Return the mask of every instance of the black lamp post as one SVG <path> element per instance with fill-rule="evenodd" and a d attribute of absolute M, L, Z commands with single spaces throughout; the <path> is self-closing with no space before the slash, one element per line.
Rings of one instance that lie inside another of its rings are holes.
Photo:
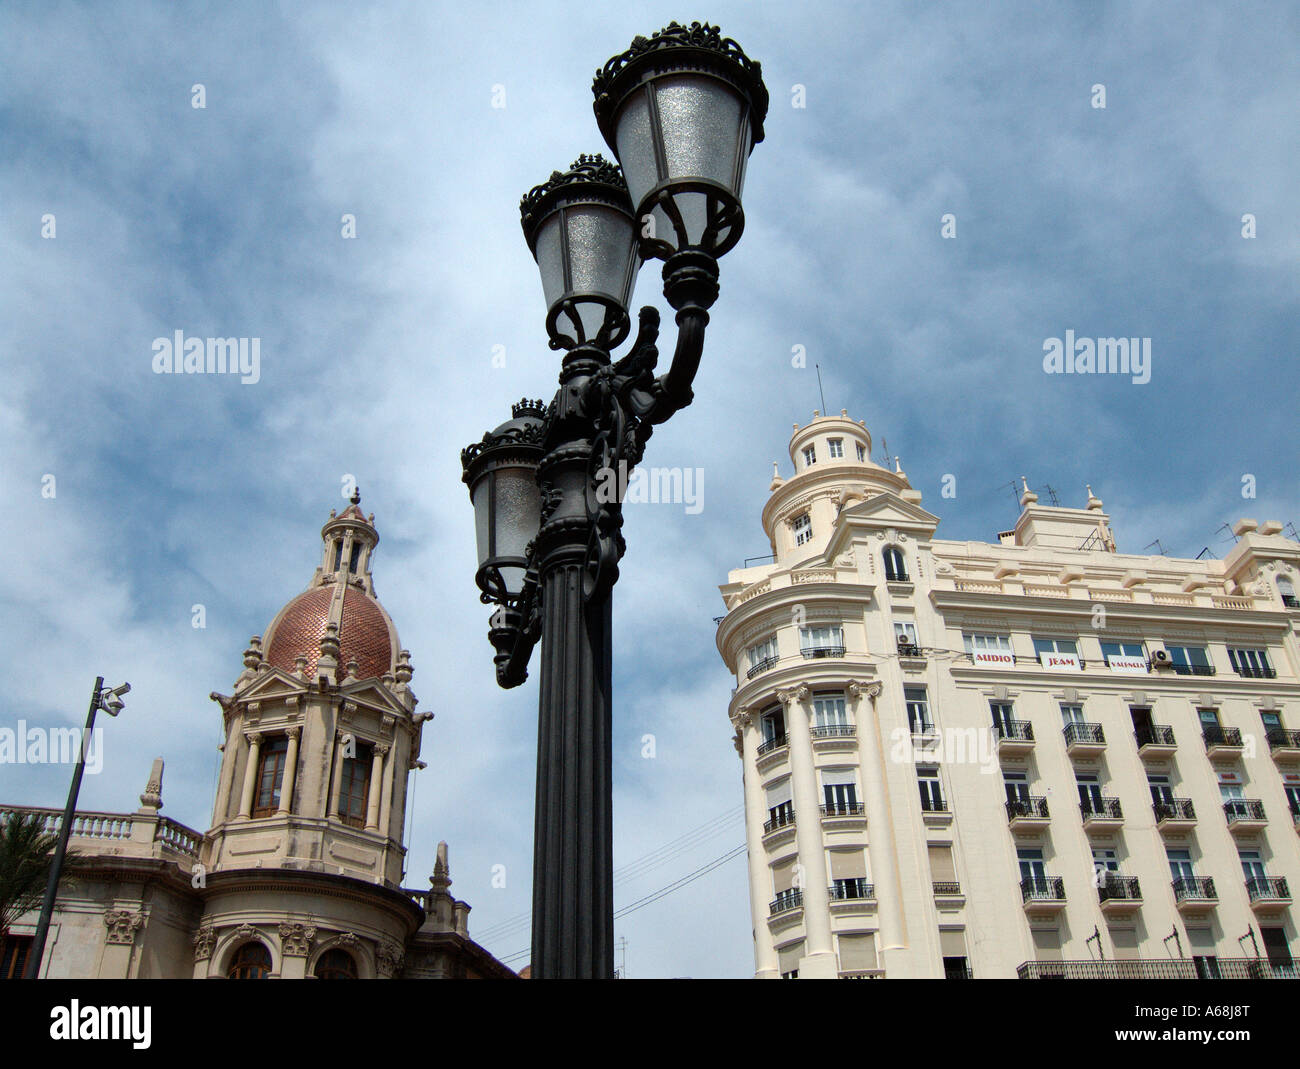
<path fill-rule="evenodd" d="M 106 691 L 103 677 L 97 677 L 89 707 L 87 718 L 65 808 L 60 825 L 58 841 L 48 874 L 47 883 L 35 936 L 24 970 L 24 978 L 33 979 L 38 977 L 47 939 L 59 882 L 75 817 L 75 811 L 84 770 L 87 751 L 91 741 L 97 711 L 102 709 L 115 718 L 124 706 L 122 696 L 130 691 L 129 682 Z"/>
<path fill-rule="evenodd" d="M 542 642 L 533 885 L 532 973 L 537 978 L 612 978 L 613 966 L 611 723 L 611 592 L 625 548 L 620 502 L 601 492 L 639 461 L 653 428 L 690 403 L 710 308 L 718 294 L 718 258 L 737 243 L 744 225 L 741 197 L 747 155 L 762 137 L 768 97 L 759 66 L 713 26 L 673 24 L 649 38 L 640 38 L 597 72 L 593 85 L 597 122 L 622 167 L 589 155 L 526 194 L 521 203 L 522 226 L 542 276 L 551 348 L 564 350 L 557 393 L 550 403 L 525 401 L 514 406 L 513 418 L 462 452 L 464 475 L 475 510 L 481 601 L 498 606 L 489 631 L 499 685 L 509 688 L 523 683 L 534 645 Z M 638 334 L 628 354 L 614 363 L 610 353 L 631 331 L 628 306 L 637 270 L 644 259 L 662 259 L 665 298 L 675 311 L 679 337 L 668 373 L 656 377 L 659 316 L 653 307 L 641 308 Z"/>

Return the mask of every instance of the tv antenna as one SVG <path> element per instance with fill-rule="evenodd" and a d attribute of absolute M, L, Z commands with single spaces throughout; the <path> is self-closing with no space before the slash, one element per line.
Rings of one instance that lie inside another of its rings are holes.
<path fill-rule="evenodd" d="M 826 407 L 819 364 L 815 363 L 815 367 L 819 389 L 819 395 L 821 399 L 821 410 L 823 414 L 828 414 Z"/>
<path fill-rule="evenodd" d="M 1153 546 L 1157 547 L 1158 554 L 1162 556 L 1168 556 L 1167 551 L 1158 538 L 1147 544 L 1144 548 L 1144 550 L 1152 547 Z"/>

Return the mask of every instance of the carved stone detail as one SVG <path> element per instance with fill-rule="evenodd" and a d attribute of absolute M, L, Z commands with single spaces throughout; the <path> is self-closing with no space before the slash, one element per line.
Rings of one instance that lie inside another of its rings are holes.
<path fill-rule="evenodd" d="M 384 978 L 392 978 L 400 972 L 404 963 L 404 951 L 402 946 L 390 939 L 383 939 L 376 952 L 376 964 L 379 975 Z"/>
<path fill-rule="evenodd" d="M 205 925 L 197 931 L 192 940 L 194 948 L 194 960 L 199 961 L 209 959 L 214 949 L 216 941 L 216 931 L 211 925 Z"/>
<path fill-rule="evenodd" d="M 281 922 L 278 929 L 283 952 L 286 956 L 304 957 L 308 954 L 316 936 L 316 927 L 309 923 L 305 924 L 300 922 Z"/>
<path fill-rule="evenodd" d="M 144 925 L 144 919 L 141 914 L 127 910 L 109 910 L 103 916 L 104 923 L 107 929 L 107 944 L 131 945 L 134 941 L 135 933 Z"/>

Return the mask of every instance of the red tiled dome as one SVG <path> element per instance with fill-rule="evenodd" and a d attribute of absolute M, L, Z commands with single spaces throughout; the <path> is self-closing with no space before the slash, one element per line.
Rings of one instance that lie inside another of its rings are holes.
<path fill-rule="evenodd" d="M 325 633 L 334 586 L 317 586 L 299 595 L 288 604 L 273 624 L 266 642 L 266 660 L 272 665 L 289 672 L 295 671 L 295 660 L 301 654 L 307 658 L 309 675 L 314 674 L 320 651 L 319 644 Z M 350 660 L 357 660 L 359 678 L 380 677 L 393 669 L 393 644 L 387 617 L 376 601 L 360 590 L 348 586 L 345 592 L 339 633 L 340 647 L 339 666 L 341 675 Z"/>

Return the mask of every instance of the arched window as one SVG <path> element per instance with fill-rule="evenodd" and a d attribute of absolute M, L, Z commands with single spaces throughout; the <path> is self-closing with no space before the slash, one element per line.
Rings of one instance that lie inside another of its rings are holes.
<path fill-rule="evenodd" d="M 315 969 L 315 976 L 320 979 L 356 979 L 358 974 L 355 961 L 349 953 L 339 948 L 331 948 L 323 953 L 317 962 Z"/>
<path fill-rule="evenodd" d="M 352 549 L 349 566 L 349 572 L 355 574 L 357 570 L 362 548 L 361 542 L 354 542 Z"/>
<path fill-rule="evenodd" d="M 890 581 L 906 581 L 908 577 L 905 566 L 903 554 L 899 548 L 891 545 L 884 548 L 883 557 L 886 579 Z"/>
<path fill-rule="evenodd" d="M 1300 603 L 1297 599 L 1294 586 L 1289 578 L 1283 576 L 1278 578 L 1277 583 L 1277 587 L 1280 595 L 1285 606 L 1292 608 L 1296 608 L 1300 607 Z"/>
<path fill-rule="evenodd" d="M 261 943 L 253 941 L 246 943 L 239 947 L 231 961 L 227 974 L 228 979 L 268 979 L 271 969 L 271 956 L 269 950 Z"/>
<path fill-rule="evenodd" d="M 287 736 L 282 735 L 268 740 L 261 750 L 257 780 L 257 791 L 251 816 L 256 817 L 273 816 L 278 811 L 286 763 L 288 744 Z"/>
<path fill-rule="evenodd" d="M 336 573 L 341 566 L 343 546 L 343 541 L 341 537 L 334 543 L 334 558 L 333 569 Z"/>

